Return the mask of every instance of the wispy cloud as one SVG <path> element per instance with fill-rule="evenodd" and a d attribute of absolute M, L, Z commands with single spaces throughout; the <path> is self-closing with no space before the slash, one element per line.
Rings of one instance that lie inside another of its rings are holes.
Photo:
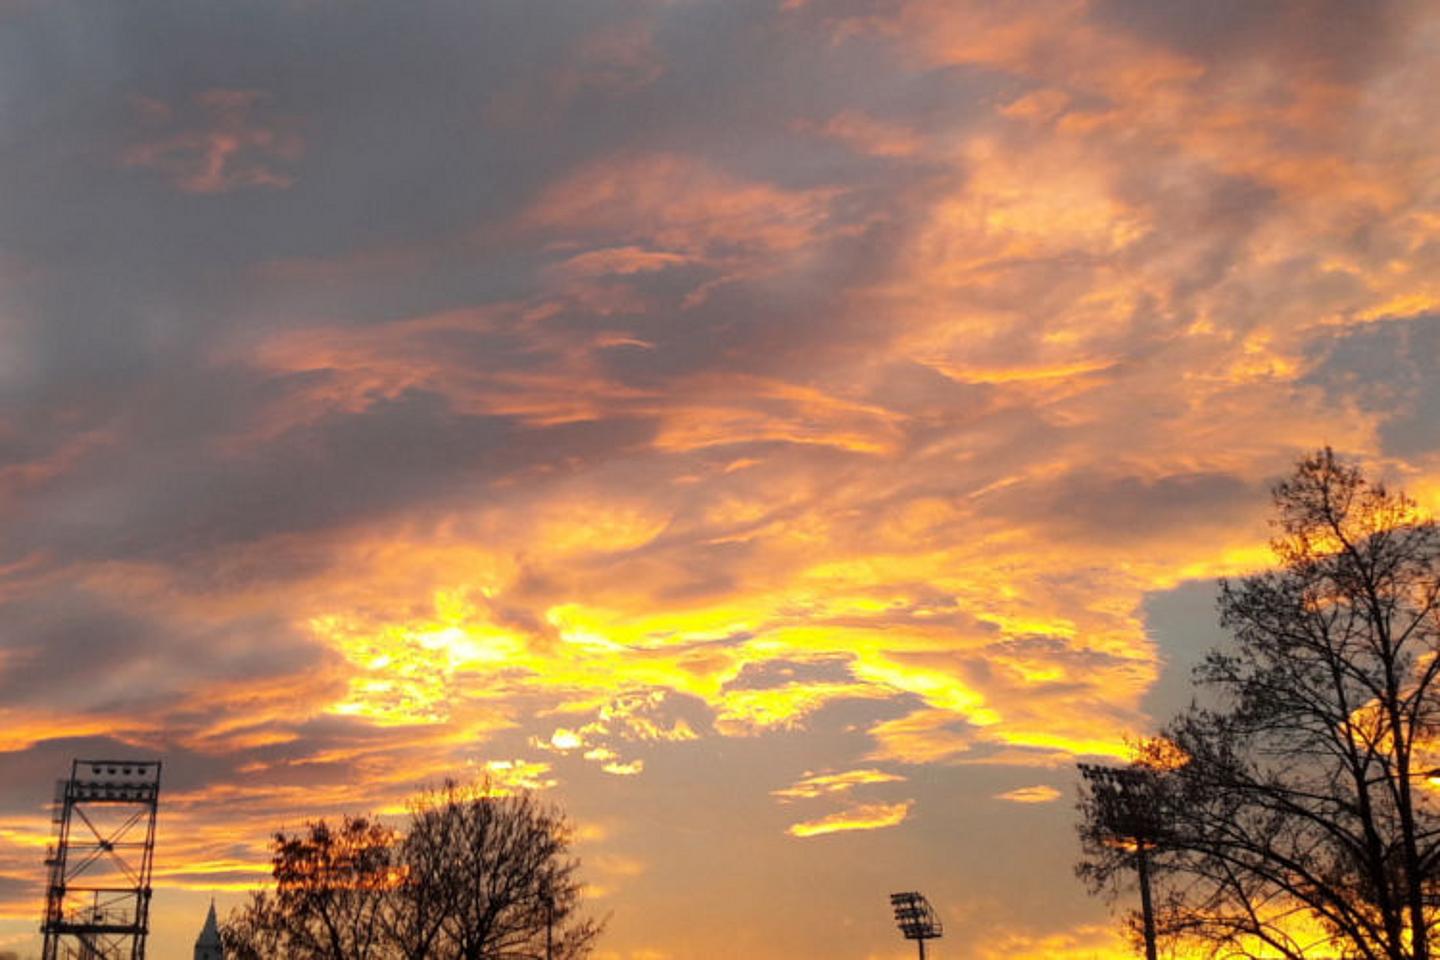
<path fill-rule="evenodd" d="M 862 804 L 815 819 L 792 824 L 787 831 L 792 837 L 805 838 L 841 832 L 877 830 L 895 826 L 903 822 L 909 814 L 913 801 L 905 801 L 897 803 L 880 803 Z"/>
<path fill-rule="evenodd" d="M 294 166 L 303 154 L 304 142 L 287 118 L 262 118 L 261 111 L 268 95 L 259 90 L 214 88 L 194 94 L 178 111 L 162 101 L 140 97 L 132 101 L 143 132 L 140 140 L 125 149 L 121 156 L 122 165 L 158 171 L 185 193 L 216 194 L 247 187 L 285 189 L 295 183 Z"/>
<path fill-rule="evenodd" d="M 856 787 L 877 784 L 904 782 L 906 778 L 900 775 L 867 768 L 831 774 L 809 774 L 789 787 L 771 791 L 772 795 L 786 801 L 800 799 L 814 799 L 822 796 L 847 793 Z"/>
<path fill-rule="evenodd" d="M 1062 796 L 1061 792 L 1052 786 L 1048 785 L 1036 785 L 1017 788 L 997 795 L 995 798 L 1021 804 L 1039 804 L 1053 802 Z"/>

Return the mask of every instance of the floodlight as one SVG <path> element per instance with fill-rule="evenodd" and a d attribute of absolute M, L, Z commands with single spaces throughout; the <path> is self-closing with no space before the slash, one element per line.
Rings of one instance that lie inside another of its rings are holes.
<path fill-rule="evenodd" d="M 1101 828 L 1111 838 L 1133 848 L 1141 896 L 1144 941 L 1147 960 L 1157 960 L 1156 932 L 1150 883 L 1149 853 L 1160 845 L 1166 832 L 1159 806 L 1159 783 L 1157 771 L 1139 766 L 1115 767 L 1079 763 L 1082 778 L 1089 784 Z"/>
<path fill-rule="evenodd" d="M 1155 771 L 1138 767 L 1112 767 L 1079 763 L 1080 774 L 1089 783 L 1098 807 L 1101 824 L 1105 830 L 1117 839 L 1133 841 L 1138 845 L 1153 844 L 1161 837 L 1162 825 L 1157 806 L 1157 775 Z"/>
<path fill-rule="evenodd" d="M 926 958 L 926 941 L 940 938 L 943 934 L 943 926 L 937 914 L 922 894 L 914 891 L 891 893 L 890 898 L 897 926 L 905 939 L 917 941 L 920 960 Z"/>

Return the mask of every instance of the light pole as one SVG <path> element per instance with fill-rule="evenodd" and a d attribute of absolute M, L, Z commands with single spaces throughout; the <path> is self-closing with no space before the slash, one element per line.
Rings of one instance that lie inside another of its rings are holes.
<path fill-rule="evenodd" d="M 1140 890 L 1146 954 L 1147 960 L 1157 960 L 1156 933 L 1149 870 L 1149 851 L 1156 847 L 1162 831 L 1158 813 L 1155 793 L 1156 775 L 1154 771 L 1136 767 L 1119 768 L 1085 764 L 1079 764 L 1081 775 L 1089 784 L 1098 809 L 1101 826 L 1114 840 L 1133 845 Z"/>
<path fill-rule="evenodd" d="M 943 934 L 943 926 L 935 911 L 921 893 L 911 891 L 891 894 L 890 898 L 897 925 L 905 939 L 917 941 L 919 960 L 926 960 L 926 942 L 931 939 L 939 939 Z"/>

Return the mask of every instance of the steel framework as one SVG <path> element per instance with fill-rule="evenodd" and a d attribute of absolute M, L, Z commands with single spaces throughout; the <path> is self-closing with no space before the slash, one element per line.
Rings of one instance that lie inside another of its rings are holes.
<path fill-rule="evenodd" d="M 161 766 L 159 761 L 74 760 L 69 780 L 57 781 L 54 811 L 55 841 L 46 860 L 49 878 L 42 931 L 44 935 L 43 960 L 144 960 L 147 933 Z"/>

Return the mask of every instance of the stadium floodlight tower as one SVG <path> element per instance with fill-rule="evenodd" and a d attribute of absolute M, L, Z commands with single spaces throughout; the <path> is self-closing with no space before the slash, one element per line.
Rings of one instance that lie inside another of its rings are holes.
<path fill-rule="evenodd" d="M 919 960 L 926 960 L 926 941 L 940 938 L 943 934 L 943 926 L 937 914 L 922 894 L 912 891 L 891 894 L 890 898 L 897 925 L 905 939 L 917 941 Z"/>
<path fill-rule="evenodd" d="M 1141 895 L 1143 936 L 1147 960 L 1158 960 L 1156 927 L 1152 899 L 1149 857 L 1165 837 L 1160 808 L 1160 779 L 1156 770 L 1136 765 L 1122 768 L 1088 764 L 1078 764 L 1082 777 L 1087 783 L 1097 806 L 1101 827 L 1112 840 L 1133 851 Z"/>
<path fill-rule="evenodd" d="M 49 878 L 42 931 L 44 935 L 43 960 L 144 960 L 148 920 L 161 765 L 158 761 L 75 760 L 69 780 L 57 781 L 54 813 L 55 841 L 46 860 Z"/>

